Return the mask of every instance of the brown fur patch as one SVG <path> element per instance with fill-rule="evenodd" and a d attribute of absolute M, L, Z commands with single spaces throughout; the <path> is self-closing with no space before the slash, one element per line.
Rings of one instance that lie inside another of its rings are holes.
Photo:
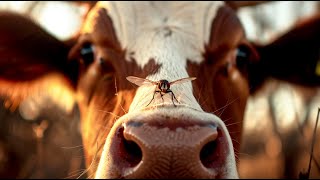
<path fill-rule="evenodd" d="M 241 72 L 233 63 L 235 59 L 231 52 L 244 42 L 244 31 L 242 25 L 231 8 L 225 6 L 220 8 L 212 24 L 211 30 L 210 41 L 206 48 L 206 52 L 204 56 L 205 61 L 199 65 L 188 61 L 188 70 L 189 76 L 195 76 L 198 80 L 193 82 L 194 95 L 202 108 L 206 111 L 217 115 L 224 121 L 232 138 L 235 151 L 235 154 L 238 155 L 240 147 L 242 124 L 246 102 L 249 95 L 248 88 L 247 76 Z"/>
<path fill-rule="evenodd" d="M 78 84 L 78 97 L 81 114 L 82 132 L 85 149 L 87 166 L 89 166 L 95 157 L 95 163 L 99 162 L 101 151 L 110 130 L 117 119 L 127 113 L 136 91 L 136 87 L 126 80 L 126 76 L 135 76 L 143 78 L 147 76 L 158 72 L 160 65 L 156 63 L 154 59 L 150 59 L 147 65 L 140 69 L 136 59 L 125 60 L 126 50 L 122 50 L 113 28 L 112 22 L 110 18 L 107 14 L 107 9 L 100 8 L 89 14 L 87 22 L 84 28 L 84 34 L 80 38 L 78 43 L 72 50 L 70 54 L 70 58 L 80 58 L 78 53 L 82 43 L 89 42 L 95 46 L 95 59 L 93 63 L 88 66 L 80 65 L 80 76 Z M 103 66 L 99 62 L 102 58 L 104 61 Z M 90 172 L 95 172 L 95 167 L 90 169 Z"/>

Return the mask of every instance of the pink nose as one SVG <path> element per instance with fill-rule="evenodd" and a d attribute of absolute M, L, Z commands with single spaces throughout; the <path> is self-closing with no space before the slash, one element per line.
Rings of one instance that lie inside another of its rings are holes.
<path fill-rule="evenodd" d="M 228 144 L 223 131 L 215 122 L 205 122 L 198 120 L 193 120 L 160 118 L 141 121 L 132 119 L 121 125 L 117 129 L 111 140 L 109 155 L 107 155 L 110 166 L 107 166 L 106 173 L 111 177 L 115 175 L 124 178 L 217 178 L 221 177 L 222 167 L 225 163 L 228 152 Z"/>

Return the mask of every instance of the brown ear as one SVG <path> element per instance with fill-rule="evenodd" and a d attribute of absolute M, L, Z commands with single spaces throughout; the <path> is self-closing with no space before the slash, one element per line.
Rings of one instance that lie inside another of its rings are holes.
<path fill-rule="evenodd" d="M 260 62 L 251 65 L 250 70 L 250 80 L 253 91 L 259 87 L 267 78 L 275 78 L 297 84 L 308 86 L 320 86 L 320 19 L 320 15 L 316 16 L 298 24 L 291 30 L 273 42 L 265 46 L 261 46 L 255 45 L 260 57 Z"/>
<path fill-rule="evenodd" d="M 57 91 L 57 85 L 60 84 L 62 89 L 69 89 L 71 93 L 75 86 L 77 77 L 77 68 L 70 65 L 67 60 L 67 56 L 69 49 L 69 47 L 52 36 L 41 28 L 36 24 L 27 18 L 14 13 L 6 12 L 1 12 L 0 15 L 0 95 L 4 95 L 17 102 L 18 102 L 31 94 L 40 93 L 50 93 L 48 87 L 54 87 Z M 48 81 L 50 79 L 53 81 Z"/>

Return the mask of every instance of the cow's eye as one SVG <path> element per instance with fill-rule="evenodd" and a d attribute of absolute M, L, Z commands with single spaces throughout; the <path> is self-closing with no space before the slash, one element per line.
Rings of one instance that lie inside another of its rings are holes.
<path fill-rule="evenodd" d="M 250 53 L 249 49 L 245 46 L 239 46 L 237 49 L 236 60 L 236 64 L 239 69 L 244 70 L 245 70 L 249 62 L 249 57 Z"/>
<path fill-rule="evenodd" d="M 94 48 L 92 44 L 90 43 L 84 43 L 82 46 L 82 48 L 80 50 L 81 57 L 86 65 L 87 65 L 91 64 L 94 60 Z"/>

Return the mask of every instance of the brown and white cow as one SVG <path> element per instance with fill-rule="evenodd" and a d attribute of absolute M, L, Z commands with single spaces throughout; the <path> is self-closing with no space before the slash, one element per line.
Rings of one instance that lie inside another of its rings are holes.
<path fill-rule="evenodd" d="M 97 178 L 238 178 L 236 161 L 241 143 L 242 123 L 247 99 L 268 77 L 272 77 L 306 85 L 319 85 L 320 79 L 315 72 L 316 63 L 319 59 L 320 25 L 319 17 L 302 24 L 281 38 L 266 46 L 253 45 L 246 39 L 244 30 L 233 9 L 223 2 L 99 2 L 89 13 L 79 35 L 76 40 L 63 43 L 51 36 L 27 18 L 7 12 L 0 12 L 0 93 L 18 101 L 38 91 L 46 91 L 50 83 L 49 78 L 44 82 L 43 77 L 53 77 L 73 92 L 80 108 L 82 135 L 88 171 Z M 163 101 L 158 93 L 149 106 L 156 86 L 145 86 L 137 87 L 125 79 L 129 75 L 156 81 L 163 79 L 171 81 L 187 77 L 197 77 L 195 81 L 174 85 L 170 88 L 180 102 L 173 106 L 170 94 L 164 94 Z M 63 98 L 57 100 L 63 103 L 67 100 Z"/>

